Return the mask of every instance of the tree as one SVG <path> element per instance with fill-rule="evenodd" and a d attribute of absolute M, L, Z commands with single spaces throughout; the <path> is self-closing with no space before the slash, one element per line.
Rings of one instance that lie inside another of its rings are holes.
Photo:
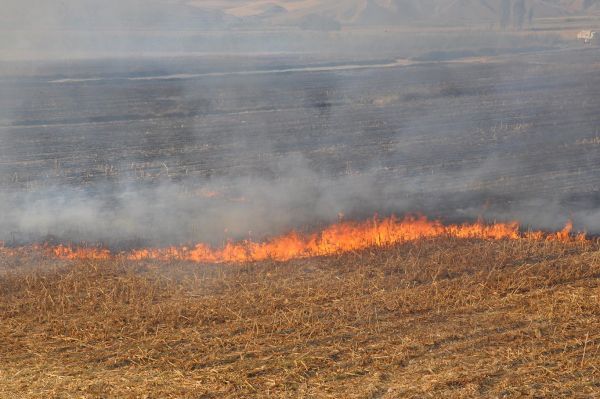
<path fill-rule="evenodd" d="M 511 0 L 503 0 L 501 1 L 500 10 L 500 27 L 505 28 L 509 25 L 511 16 Z"/>
<path fill-rule="evenodd" d="M 532 5 L 531 8 L 529 10 L 528 17 L 529 25 L 531 26 L 533 24 L 534 14 L 534 8 Z"/>
<path fill-rule="evenodd" d="M 524 24 L 526 12 L 525 0 L 516 0 L 516 1 L 513 6 L 514 26 L 519 29 L 522 29 Z"/>

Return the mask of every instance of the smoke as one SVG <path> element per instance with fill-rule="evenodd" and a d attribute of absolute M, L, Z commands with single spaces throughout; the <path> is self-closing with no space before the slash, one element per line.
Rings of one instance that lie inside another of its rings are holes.
<path fill-rule="evenodd" d="M 520 221 L 528 227 L 558 229 L 570 218 L 579 229 L 600 232 L 600 209 L 597 195 L 598 143 L 598 95 L 586 79 L 594 79 L 592 52 L 559 53 L 565 43 L 554 35 L 487 30 L 499 20 L 500 6 L 480 8 L 491 14 L 469 14 L 475 24 L 456 29 L 457 19 L 440 24 L 448 8 L 405 1 L 349 2 L 306 9 L 284 1 L 279 7 L 256 8 L 249 2 L 112 1 L 7 1 L 0 19 L 6 34 L 0 36 L 0 49 L 6 58 L 0 65 L 0 241 L 26 242 L 52 239 L 106 243 L 112 245 L 164 245 L 200 241 L 218 244 L 228 239 L 257 239 L 295 229 L 309 229 L 344 218 L 362 218 L 380 214 L 416 212 L 453 221 L 478 218 Z M 564 64 L 565 57 L 582 60 L 575 76 Z M 419 22 L 411 26 L 411 12 Z"/>
<path fill-rule="evenodd" d="M 273 171 L 277 177 L 272 179 L 259 177 L 215 179 L 197 188 L 190 182 L 183 183 L 165 182 L 146 187 L 125 187 L 103 186 L 94 188 L 102 194 L 93 194 L 77 188 L 51 187 L 15 195 L 5 194 L 0 197 L 4 211 L 0 223 L 15 241 L 27 241 L 35 238 L 56 236 L 66 240 L 101 242 L 117 245 L 137 240 L 147 244 L 173 244 L 195 240 L 217 244 L 227 239 L 260 238 L 272 234 L 282 233 L 293 228 L 308 228 L 325 221 L 335 221 L 341 211 L 361 211 L 372 200 L 368 188 L 371 182 L 361 176 L 329 179 L 317 175 L 300 159 L 285 159 L 279 171 Z"/>
<path fill-rule="evenodd" d="M 502 164 L 495 160 L 488 161 L 468 175 L 463 171 L 395 179 L 374 169 L 355 175 L 350 174 L 336 177 L 319 175 L 301 158 L 284 160 L 279 170 L 272 170 L 274 177 L 217 178 L 200 184 L 190 181 L 165 181 L 146 186 L 128 185 L 98 185 L 93 187 L 94 192 L 76 187 L 56 186 L 33 190 L 0 194 L 2 239 L 14 243 L 47 240 L 102 243 L 115 247 L 137 245 L 168 245 L 199 241 L 218 245 L 230 239 L 260 239 L 295 229 L 308 230 L 336 221 L 339 217 L 366 218 L 379 211 L 383 215 L 421 212 L 450 221 L 471 220 L 482 217 L 491 220 L 519 220 L 525 227 L 559 229 L 570 219 L 579 227 L 595 233 L 600 219 L 600 211 L 596 204 L 569 206 L 556 199 L 537 198 L 534 194 L 505 199 L 502 193 L 475 194 L 469 188 L 488 179 Z"/>

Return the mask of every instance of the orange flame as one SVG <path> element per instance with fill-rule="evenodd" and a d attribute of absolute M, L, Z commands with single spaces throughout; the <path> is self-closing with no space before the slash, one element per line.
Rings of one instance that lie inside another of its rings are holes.
<path fill-rule="evenodd" d="M 104 260 L 120 257 L 130 260 L 177 260 L 204 263 L 239 263 L 266 260 L 286 261 L 292 259 L 329 255 L 419 240 L 440 237 L 448 237 L 461 239 L 559 241 L 567 242 L 588 240 L 584 234 L 573 235 L 571 221 L 561 232 L 551 233 L 537 231 L 521 233 L 518 222 L 485 224 L 482 220 L 475 223 L 443 225 L 440 221 L 431 221 L 424 217 L 406 217 L 400 220 L 392 216 L 382 220 L 375 218 L 361 222 L 349 222 L 341 221 L 326 228 L 320 232 L 306 235 L 294 232 L 262 242 L 245 241 L 228 243 L 221 248 L 216 248 L 200 243 L 192 247 L 146 248 L 116 253 L 104 248 L 73 246 L 33 246 L 28 248 L 40 250 L 44 253 L 61 259 L 76 260 Z M 26 252 L 26 248 L 6 248 L 0 242 L 0 254 L 18 255 L 19 251 Z"/>

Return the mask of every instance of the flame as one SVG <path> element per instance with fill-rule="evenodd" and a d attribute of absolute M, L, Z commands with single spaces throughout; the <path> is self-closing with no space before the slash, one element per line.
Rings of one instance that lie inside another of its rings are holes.
<path fill-rule="evenodd" d="M 177 260 L 204 263 L 239 263 L 266 260 L 285 261 L 292 259 L 322 256 L 362 250 L 372 247 L 383 247 L 408 242 L 439 237 L 466 239 L 555 241 L 567 242 L 588 240 L 583 232 L 574 236 L 572 222 L 568 223 L 563 230 L 553 233 L 538 231 L 521 232 L 519 222 L 485 224 L 482 220 L 474 223 L 444 225 L 438 221 L 432 221 L 424 217 L 408 216 L 401 220 L 393 216 L 382 220 L 375 218 L 361 222 L 341 221 L 317 233 L 305 234 L 294 232 L 262 242 L 245 241 L 228 243 L 220 248 L 214 248 L 202 242 L 192 247 L 184 246 L 176 246 L 165 248 L 147 248 L 115 253 L 106 248 L 60 245 L 56 246 L 38 245 L 29 247 L 11 248 L 5 247 L 0 241 L 0 254 L 11 255 L 19 255 L 33 249 L 57 258 L 71 260 L 106 260 L 118 257 L 136 261 L 153 259 L 166 261 Z"/>
<path fill-rule="evenodd" d="M 221 193 L 217 191 L 204 189 L 201 189 L 196 192 L 197 195 L 204 198 L 217 198 L 221 196 Z"/>
<path fill-rule="evenodd" d="M 58 245 L 58 246 L 47 248 L 55 257 L 64 259 L 75 260 L 79 259 L 100 260 L 109 260 L 112 256 L 111 251 L 105 248 L 87 247 L 73 247 L 62 245 Z"/>

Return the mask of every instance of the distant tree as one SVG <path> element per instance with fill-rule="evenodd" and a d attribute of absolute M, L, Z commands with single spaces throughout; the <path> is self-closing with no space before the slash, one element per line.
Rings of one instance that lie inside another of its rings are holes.
<path fill-rule="evenodd" d="M 525 21 L 526 11 L 525 0 L 516 0 L 516 1 L 513 6 L 514 26 L 519 29 L 522 29 Z"/>
<path fill-rule="evenodd" d="M 528 13 L 528 20 L 530 27 L 533 23 L 534 15 L 534 8 L 532 5 Z"/>
<path fill-rule="evenodd" d="M 509 26 L 511 15 L 511 0 L 502 0 L 500 6 L 500 27 L 505 28 Z"/>

